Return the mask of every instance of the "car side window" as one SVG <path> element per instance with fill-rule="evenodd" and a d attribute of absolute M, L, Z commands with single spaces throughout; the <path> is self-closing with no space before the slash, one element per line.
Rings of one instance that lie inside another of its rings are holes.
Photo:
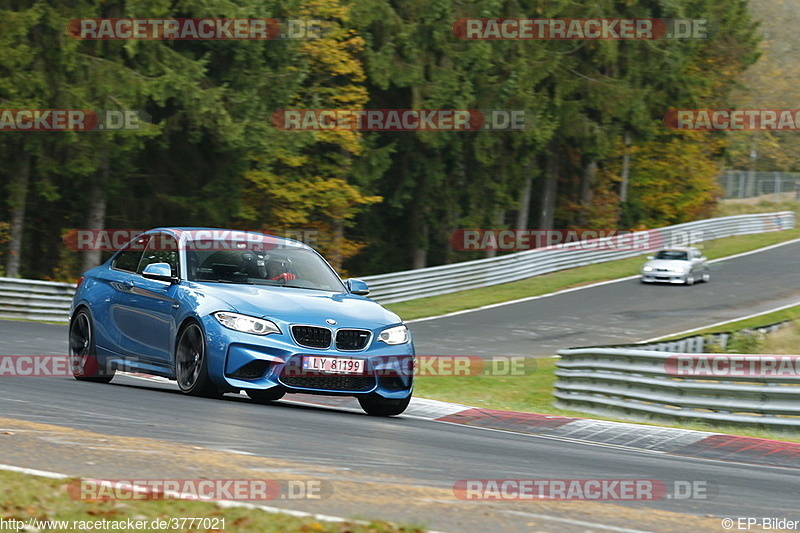
<path fill-rule="evenodd" d="M 172 275 L 176 277 L 179 275 L 178 248 L 178 244 L 176 239 L 170 235 L 164 234 L 153 235 L 148 244 L 140 261 L 136 272 L 141 274 L 148 265 L 156 263 L 169 263 Z"/>
<path fill-rule="evenodd" d="M 131 272 L 136 272 L 141 259 L 149 240 L 149 236 L 141 236 L 125 246 L 121 252 L 116 256 L 111 268 Z"/>

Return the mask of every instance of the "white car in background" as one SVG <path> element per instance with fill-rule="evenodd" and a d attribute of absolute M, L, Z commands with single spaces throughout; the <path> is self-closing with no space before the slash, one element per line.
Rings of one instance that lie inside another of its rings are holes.
<path fill-rule="evenodd" d="M 640 282 L 645 283 L 666 283 L 692 285 L 697 281 L 710 282 L 710 270 L 707 264 L 707 260 L 699 249 L 690 247 L 684 248 L 672 248 L 660 250 L 653 256 L 648 256 L 647 261 L 641 270 Z"/>

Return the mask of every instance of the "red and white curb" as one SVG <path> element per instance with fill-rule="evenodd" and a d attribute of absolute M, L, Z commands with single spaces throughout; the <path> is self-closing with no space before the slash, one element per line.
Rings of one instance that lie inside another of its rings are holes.
<path fill-rule="evenodd" d="M 771 466 L 800 468 L 800 443 L 691 430 L 559 416 L 504 411 L 476 408 L 468 408 L 435 417 L 436 421 L 489 429 L 501 430 L 580 442 L 695 458 Z"/>

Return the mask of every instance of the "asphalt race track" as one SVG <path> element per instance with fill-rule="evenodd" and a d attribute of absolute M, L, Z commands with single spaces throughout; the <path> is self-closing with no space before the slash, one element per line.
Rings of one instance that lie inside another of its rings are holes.
<path fill-rule="evenodd" d="M 489 431 L 411 418 L 375 419 L 361 413 L 282 403 L 271 406 L 254 405 L 242 396 L 229 395 L 222 401 L 184 397 L 171 385 L 154 384 L 124 376 L 107 385 L 81 383 L 67 378 L 2 378 L 0 401 L 3 417 L 84 430 L 103 436 L 135 437 L 120 443 L 48 433 L 48 426 L 37 426 L 30 431 L 41 440 L 24 446 L 13 446 L 9 436 L 0 440 L 4 463 L 110 479 L 150 476 L 169 479 L 207 477 L 201 461 L 191 460 L 187 468 L 164 447 L 167 465 L 145 455 L 138 466 L 136 449 L 145 449 L 142 436 L 188 449 L 200 448 L 224 452 L 233 466 L 251 455 L 281 461 L 281 471 L 330 481 L 335 486 L 364 478 L 380 485 L 391 486 L 391 493 L 412 493 L 418 498 L 437 502 L 430 508 L 414 509 L 413 496 L 403 496 L 404 505 L 389 501 L 350 509 L 341 501 L 279 502 L 301 510 L 428 523 L 431 528 L 448 531 L 479 531 L 500 522 L 504 525 L 496 531 L 526 531 L 527 513 L 576 519 L 573 502 L 550 502 L 544 511 L 540 502 L 472 502 L 453 499 L 452 485 L 460 479 L 656 479 L 671 487 L 675 480 L 702 481 L 712 488 L 710 499 L 694 501 L 667 499 L 621 505 L 577 503 L 600 507 L 579 520 L 637 530 L 679 530 L 668 524 L 635 525 L 654 510 L 701 516 L 769 516 L 800 519 L 796 503 L 800 485 L 795 469 L 754 466 L 683 458 L 496 431 Z M 91 460 L 92 449 L 101 451 L 108 446 L 114 459 Z M 552 531 L 570 530 L 563 524 L 545 520 Z M 43 456 L 35 453 L 42 443 L 53 449 Z M 356 492 L 348 497 L 349 504 L 360 503 Z M 269 467 L 256 472 L 269 479 Z"/>
<path fill-rule="evenodd" d="M 269 505 L 332 515 L 411 522 L 444 531 L 720 531 L 723 517 L 776 517 L 800 521 L 798 470 L 704 460 L 461 426 L 406 416 L 379 420 L 352 409 L 319 407 L 283 401 L 270 406 L 256 405 L 241 395 L 227 395 L 222 401 L 184 397 L 173 384 L 153 382 L 130 376 L 119 376 L 109 385 L 78 382 L 69 378 L 0 378 L 0 463 L 108 479 L 155 477 L 165 479 L 259 477 L 321 478 L 331 482 L 335 493 L 328 499 L 277 501 Z M 633 341 L 716 322 L 800 299 L 800 243 L 713 264 L 713 282 L 692 287 L 642 286 L 636 281 L 625 281 L 483 311 L 411 324 L 419 354 L 463 354 L 542 355 L 564 346 Z M 460 479 L 654 479 L 672 488 L 675 481 L 701 481 L 710 488 L 708 498 L 606 503 L 550 501 L 490 502 L 455 499 L 452 486 Z M 66 327 L 18 322 L 0 322 L 0 354 L 64 354 L 66 350 Z"/>

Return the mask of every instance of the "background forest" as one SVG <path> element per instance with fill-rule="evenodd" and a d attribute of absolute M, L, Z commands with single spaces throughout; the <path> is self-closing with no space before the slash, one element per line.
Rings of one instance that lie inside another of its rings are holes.
<path fill-rule="evenodd" d="M 245 0 L 0 1 L 0 109 L 143 110 L 153 122 L 139 131 L 0 133 L 0 275 L 69 281 L 102 259 L 99 253 L 71 251 L 61 240 L 72 228 L 148 228 L 165 225 L 226 227 L 314 233 L 317 246 L 334 265 L 356 276 L 475 259 L 483 255 L 452 250 L 448 237 L 457 228 L 647 228 L 712 216 L 718 194 L 717 177 L 723 167 L 747 168 L 752 148 L 757 145 L 764 170 L 796 170 L 800 146 L 790 134 L 676 132 L 663 127 L 663 116 L 669 108 L 794 107 L 798 73 L 783 73 L 781 55 L 792 54 L 799 7 L 776 1 L 709 0 Z M 688 18 L 712 20 L 714 31 L 710 39 L 635 41 L 467 41 L 453 35 L 453 21 L 468 17 L 517 18 Z M 326 31 L 322 39 L 258 41 L 80 41 L 64 32 L 70 19 L 119 17 L 325 19 Z M 436 132 L 287 132 L 270 125 L 273 111 L 294 108 L 373 109 L 524 109 L 530 127 L 524 131 Z"/>

